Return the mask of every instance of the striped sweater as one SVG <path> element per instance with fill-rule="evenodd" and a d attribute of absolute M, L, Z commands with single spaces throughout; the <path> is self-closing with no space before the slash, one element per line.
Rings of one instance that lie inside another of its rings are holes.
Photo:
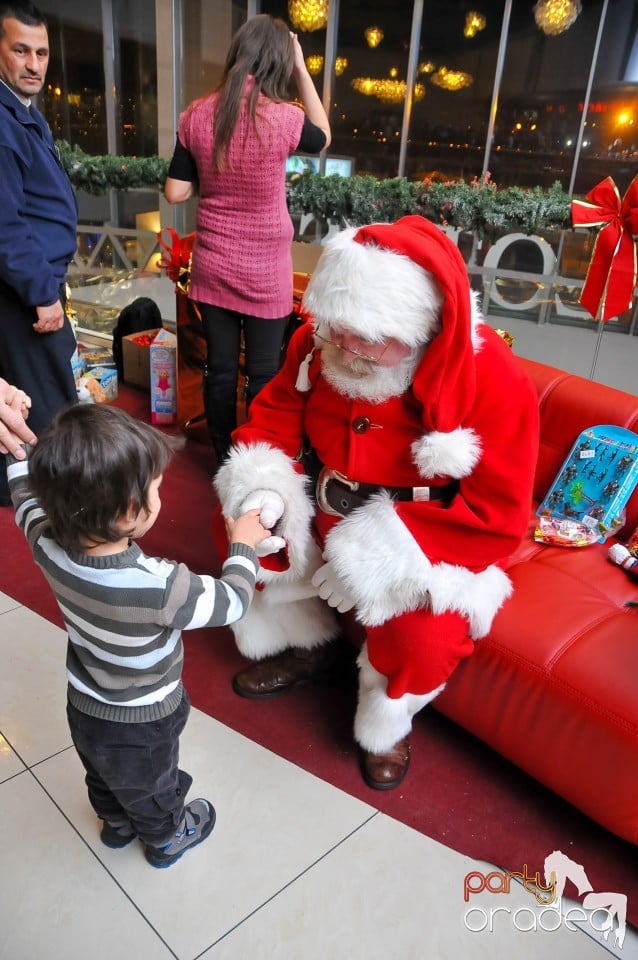
<path fill-rule="evenodd" d="M 74 707 L 92 716 L 118 722 L 148 722 L 172 714 L 182 699 L 183 629 L 228 625 L 243 617 L 252 599 L 258 561 L 253 548 L 243 544 L 232 544 L 220 579 L 192 573 L 184 564 L 146 556 L 135 542 L 118 554 L 103 557 L 65 551 L 53 540 L 45 513 L 28 491 L 28 461 L 17 461 L 8 455 L 8 478 L 18 526 L 24 531 L 34 556 L 56 596 L 68 634 L 67 659 L 68 697 Z"/>

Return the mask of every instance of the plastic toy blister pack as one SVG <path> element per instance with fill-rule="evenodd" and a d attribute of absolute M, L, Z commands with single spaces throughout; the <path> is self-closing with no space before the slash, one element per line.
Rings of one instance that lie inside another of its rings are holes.
<path fill-rule="evenodd" d="M 638 434 L 614 425 L 599 425 L 588 428 L 580 433 L 552 486 L 537 510 L 539 520 L 535 533 L 535 540 L 550 544 L 577 547 L 604 541 L 623 525 L 625 506 L 638 482 Z"/>

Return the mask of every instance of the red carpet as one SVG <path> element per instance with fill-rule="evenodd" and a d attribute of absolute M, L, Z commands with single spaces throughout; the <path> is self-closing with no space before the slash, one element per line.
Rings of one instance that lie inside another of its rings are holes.
<path fill-rule="evenodd" d="M 300 688 L 283 697 L 262 703 L 245 700 L 233 694 L 229 680 L 243 662 L 235 649 L 230 629 L 191 631 L 185 635 L 185 682 L 194 705 L 252 740 L 419 831 L 460 852 L 512 871 L 542 871 L 544 859 L 552 851 L 558 849 L 583 866 L 595 890 L 625 893 L 628 897 L 628 921 L 638 926 L 638 875 L 636 848 L 607 832 L 430 707 L 417 716 L 412 739 L 412 767 L 402 787 L 387 793 L 369 790 L 360 777 L 351 731 L 355 702 L 354 652 L 345 648 L 337 669 L 322 683 Z M 192 437 L 170 467 L 162 487 L 163 508 L 156 525 L 141 543 L 147 553 L 181 560 L 198 572 L 219 572 L 219 561 L 208 532 L 215 503 L 210 480 L 214 458 L 201 434 Z M 42 576 L 33 563 L 23 538 L 15 526 L 10 509 L 0 509 L 0 590 L 61 627 L 61 617 Z M 118 404 L 147 421 L 148 395 L 122 385 Z M 576 891 L 567 887 L 566 894 L 576 897 Z"/>

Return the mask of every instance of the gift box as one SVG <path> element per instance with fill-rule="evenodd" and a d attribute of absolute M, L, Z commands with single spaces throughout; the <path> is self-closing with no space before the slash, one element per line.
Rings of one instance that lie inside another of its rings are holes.
<path fill-rule="evenodd" d="M 177 336 L 162 327 L 157 333 L 150 345 L 150 381 L 151 403 L 151 422 L 156 425 L 168 425 L 177 423 Z"/>
<path fill-rule="evenodd" d="M 150 345 L 160 329 L 156 328 L 122 337 L 123 380 L 128 384 L 135 385 L 150 391 Z"/>

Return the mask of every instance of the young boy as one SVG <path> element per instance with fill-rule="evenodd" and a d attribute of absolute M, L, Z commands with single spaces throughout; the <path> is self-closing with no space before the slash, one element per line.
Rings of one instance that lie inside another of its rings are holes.
<path fill-rule="evenodd" d="M 137 837 L 144 843 L 146 860 L 155 867 L 167 867 L 210 834 L 216 821 L 214 807 L 205 798 L 183 803 L 193 779 L 178 767 L 178 742 L 191 706 L 181 681 L 183 660 L 181 630 L 230 624 L 244 615 L 252 599 L 258 562 L 254 547 L 270 534 L 259 522 L 257 509 L 226 523 L 231 547 L 220 579 L 192 574 L 184 564 L 146 557 L 135 541 L 153 526 L 161 506 L 159 490 L 164 470 L 178 441 L 110 406 L 77 405 L 60 412 L 25 461 L 8 456 L 10 488 L 18 523 L 57 598 L 68 633 L 67 662 L 68 691 L 67 714 L 73 742 L 84 766 L 90 802 L 102 822 L 101 841 L 111 848 L 121 848 Z"/>

